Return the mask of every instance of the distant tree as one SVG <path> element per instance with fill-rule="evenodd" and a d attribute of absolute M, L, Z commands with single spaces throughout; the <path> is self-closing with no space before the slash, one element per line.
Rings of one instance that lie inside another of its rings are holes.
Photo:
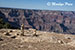
<path fill-rule="evenodd" d="M 0 24 L 3 24 L 4 23 L 2 18 L 0 18 Z"/>
<path fill-rule="evenodd" d="M 0 18 L 0 29 L 3 28 L 11 28 L 12 27 L 8 22 L 4 22 L 2 18 Z"/>
<path fill-rule="evenodd" d="M 4 28 L 11 28 L 11 26 L 7 21 L 4 25 Z"/>

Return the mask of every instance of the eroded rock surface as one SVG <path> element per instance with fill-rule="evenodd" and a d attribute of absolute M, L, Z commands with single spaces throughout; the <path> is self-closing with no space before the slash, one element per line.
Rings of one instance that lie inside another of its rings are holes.
<path fill-rule="evenodd" d="M 33 34 L 34 33 L 29 30 L 24 30 L 24 36 L 20 35 L 16 35 L 18 34 L 21 34 L 21 30 L 13 29 L 15 30 L 11 29 L 7 29 L 9 32 L 10 35 L 11 33 L 11 36 L 8 36 L 3 33 L 8 32 L 4 29 L 1 29 L 0 32 L 0 40 L 1 38 L 0 43 L 0 50 L 13 50 L 11 49 L 16 50 L 75 50 L 75 35 L 65 34 L 59 34 L 52 32 L 36 31 L 36 34 L 39 36 L 32 36 Z M 13 32 L 10 32 L 11 30 Z"/>
<path fill-rule="evenodd" d="M 23 22 L 25 24 L 25 28 L 28 29 L 28 28 L 32 28 L 43 31 L 55 32 L 60 33 L 66 33 L 75 34 L 75 11 L 56 11 L 42 10 L 31 10 L 27 9 L 23 10 L 25 9 L 20 9 L 6 8 L 0 8 L 0 17 L 3 17 L 4 21 L 5 21 L 9 22 L 12 26 L 17 27 L 21 28 L 20 27 L 20 26 Z"/>

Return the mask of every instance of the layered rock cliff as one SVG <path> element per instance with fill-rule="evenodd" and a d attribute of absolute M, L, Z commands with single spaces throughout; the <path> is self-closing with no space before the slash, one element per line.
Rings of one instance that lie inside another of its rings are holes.
<path fill-rule="evenodd" d="M 20 9 L 6 8 L 0 8 L 0 17 L 3 17 L 4 21 L 9 22 L 12 26 L 16 27 L 20 27 L 20 26 L 23 22 L 25 26 L 25 28 L 32 28 L 43 31 L 55 32 L 60 33 L 68 33 L 75 34 L 75 11 L 58 11 L 44 10 L 34 10 L 24 9 Z"/>

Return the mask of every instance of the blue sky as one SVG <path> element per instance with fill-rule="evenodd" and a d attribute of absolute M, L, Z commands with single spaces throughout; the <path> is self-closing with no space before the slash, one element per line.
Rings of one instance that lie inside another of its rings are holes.
<path fill-rule="evenodd" d="M 29 9 L 34 9 L 47 10 L 57 10 L 70 11 L 75 11 L 75 0 L 0 0 L 0 7 L 7 7 L 12 8 L 16 8 Z M 47 4 L 48 2 L 53 3 L 51 2 L 61 3 L 65 3 L 66 2 L 74 4 L 71 6 L 48 6 Z"/>

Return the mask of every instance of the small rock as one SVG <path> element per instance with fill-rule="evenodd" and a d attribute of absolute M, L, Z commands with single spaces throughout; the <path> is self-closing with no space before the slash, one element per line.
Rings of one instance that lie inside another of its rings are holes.
<path fill-rule="evenodd" d="M 11 29 L 10 32 L 13 32 Z"/>
<path fill-rule="evenodd" d="M 22 48 L 23 46 L 24 45 L 20 45 L 19 48 Z"/>
<path fill-rule="evenodd" d="M 71 50 L 73 49 L 68 49 Z"/>
<path fill-rule="evenodd" d="M 17 30 L 12 30 L 13 32 Z"/>
<path fill-rule="evenodd" d="M 8 30 L 8 32 L 14 32 L 12 30 Z"/>
<path fill-rule="evenodd" d="M 7 31 L 5 34 L 5 35 L 10 36 L 11 36 L 11 33 L 10 35 Z"/>
<path fill-rule="evenodd" d="M 37 49 L 36 47 L 35 49 Z"/>
<path fill-rule="evenodd" d="M 11 38 L 16 38 L 16 36 L 12 36 Z"/>
<path fill-rule="evenodd" d="M 29 44 L 28 48 L 32 48 L 31 44 L 30 46 Z"/>
<path fill-rule="evenodd" d="M 40 35 L 33 34 L 33 36 L 38 37 Z"/>
<path fill-rule="evenodd" d="M 3 41 L 2 37 L 1 39 L 0 37 L 0 41 Z"/>
<path fill-rule="evenodd" d="M 71 39 L 71 37 L 66 38 L 69 39 Z"/>
<path fill-rule="evenodd" d="M 7 43 L 3 43 L 3 44 L 0 45 L 3 46 L 7 45 Z"/>
<path fill-rule="evenodd" d="M 16 34 L 19 35 L 21 34 Z"/>
<path fill-rule="evenodd" d="M 58 40 L 58 43 L 63 44 L 65 43 L 61 40 Z"/>
<path fill-rule="evenodd" d="M 65 35 L 65 38 L 68 39 L 72 39 L 72 37 L 70 36 Z"/>

